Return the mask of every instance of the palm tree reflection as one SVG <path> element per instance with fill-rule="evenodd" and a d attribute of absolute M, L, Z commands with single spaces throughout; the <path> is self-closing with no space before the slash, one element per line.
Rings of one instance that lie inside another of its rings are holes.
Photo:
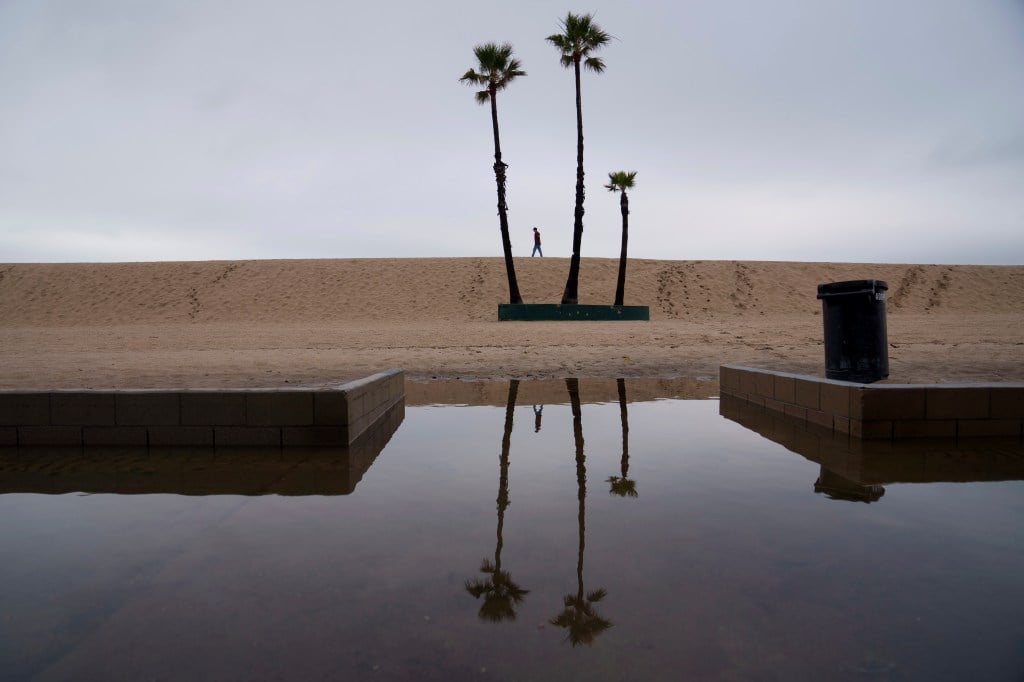
<path fill-rule="evenodd" d="M 618 378 L 617 384 L 622 436 L 621 476 L 611 476 L 606 480 L 610 485 L 610 494 L 626 497 L 637 498 L 638 494 L 636 487 L 636 482 L 628 478 L 629 457 L 628 444 L 628 434 L 629 430 L 625 383 L 623 378 Z"/>
<path fill-rule="evenodd" d="M 503 531 L 504 513 L 510 503 L 508 485 L 509 453 L 514 411 L 518 389 L 519 380 L 512 380 L 509 385 L 500 463 L 499 490 L 497 500 L 498 521 L 497 526 L 497 542 L 493 562 L 487 559 L 482 560 L 480 570 L 486 577 L 466 581 L 465 588 L 474 598 L 484 598 L 478 613 L 480 620 L 491 622 L 511 621 L 516 618 L 516 608 L 525 598 L 529 591 L 522 588 L 513 581 L 510 574 L 501 568 L 501 554 L 503 546 Z"/>
<path fill-rule="evenodd" d="M 594 604 L 602 600 L 608 594 L 603 588 L 587 593 L 585 591 L 583 575 L 583 564 L 585 545 L 585 518 L 586 472 L 578 382 L 578 379 L 565 379 L 570 399 L 573 417 L 573 426 L 576 454 L 576 464 L 578 491 L 578 534 L 577 591 L 564 596 L 564 609 L 549 623 L 567 629 L 567 640 L 573 646 L 584 644 L 590 645 L 597 636 L 612 626 L 611 622 L 605 619 L 596 611 Z"/>

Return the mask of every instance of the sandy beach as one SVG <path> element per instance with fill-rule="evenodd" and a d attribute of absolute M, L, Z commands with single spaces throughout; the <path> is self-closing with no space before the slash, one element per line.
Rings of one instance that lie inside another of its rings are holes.
<path fill-rule="evenodd" d="M 1024 266 L 1001 266 L 630 260 L 625 303 L 651 306 L 651 322 L 497 322 L 496 307 L 508 298 L 501 258 L 455 258 L 451 259 L 348 259 L 72 264 L 0 264 L 0 388 L 103 388 L 260 387 L 332 384 L 392 367 L 404 367 L 410 380 L 459 379 L 647 378 L 685 380 L 715 380 L 720 364 L 737 363 L 817 374 L 823 372 L 821 305 L 815 296 L 818 282 L 879 278 L 889 283 L 888 334 L 892 383 L 1024 381 Z M 565 258 L 518 258 L 515 265 L 525 301 L 558 303 L 569 263 Z M 579 302 L 610 305 L 614 294 L 617 260 L 583 258 Z"/>

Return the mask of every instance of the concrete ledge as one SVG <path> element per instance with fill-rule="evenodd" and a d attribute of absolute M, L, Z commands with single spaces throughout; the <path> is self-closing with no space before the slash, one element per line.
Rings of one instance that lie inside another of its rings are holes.
<path fill-rule="evenodd" d="M 131 494 L 222 495 L 349 495 L 392 437 L 404 418 L 404 401 L 399 401 L 356 441 L 346 446 L 298 447 L 285 449 L 188 447 L 147 450 L 137 447 L 100 446 L 83 451 L 77 448 L 0 448 L 0 493 L 66 494 L 75 492 Z M 212 427 L 186 427 L 207 432 L 212 446 Z"/>
<path fill-rule="evenodd" d="M 397 368 L 338 386 L 318 389 L 176 391 L 170 390 L 78 391 L 0 391 L 0 446 L 148 446 L 257 447 L 349 445 L 370 429 L 396 404 L 404 402 L 404 372 Z"/>
<path fill-rule="evenodd" d="M 720 391 L 722 396 L 729 396 L 799 421 L 812 424 L 857 438 L 889 440 L 911 438 L 1007 437 L 1024 438 L 1024 383 L 978 384 L 864 384 L 734 365 L 720 366 Z"/>
<path fill-rule="evenodd" d="M 498 317 L 500 321 L 553 321 L 576 320 L 607 321 L 649 321 L 649 306 L 574 305 L 564 304 L 498 304 Z"/>

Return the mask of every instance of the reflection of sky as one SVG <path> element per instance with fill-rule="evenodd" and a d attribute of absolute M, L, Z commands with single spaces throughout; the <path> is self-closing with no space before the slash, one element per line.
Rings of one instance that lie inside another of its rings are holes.
<path fill-rule="evenodd" d="M 531 405 L 516 407 L 509 466 L 510 505 L 505 513 L 502 564 L 528 593 L 514 623 L 479 623 L 476 602 L 462 587 L 495 552 L 499 461 L 505 409 L 497 407 L 409 408 L 403 424 L 351 495 L 327 497 L 28 496 L 0 495 L 0 576 L 7 619 L 0 624 L 0 666 L 17 672 L 48 668 L 55 678 L 119 673 L 136 678 L 170 670 L 184 677 L 357 677 L 461 679 L 486 669 L 493 678 L 656 679 L 665 675 L 748 678 L 764 673 L 790 679 L 853 679 L 879 669 L 907 679 L 997 679 L 1021 668 L 1018 644 L 1024 633 L 1015 607 L 1023 600 L 1024 537 L 1018 523 L 1024 502 L 1022 483 L 892 485 L 876 504 L 837 502 L 812 493 L 819 466 L 717 415 L 716 401 L 663 401 L 629 404 L 630 478 L 637 480 L 638 499 L 610 496 L 606 479 L 620 473 L 621 437 L 618 404 L 582 405 L 587 471 L 585 585 L 609 591 L 598 610 L 615 625 L 585 649 L 572 650 L 562 642 L 564 633 L 548 623 L 576 587 L 577 481 L 570 406 L 546 405 L 538 434 Z"/>

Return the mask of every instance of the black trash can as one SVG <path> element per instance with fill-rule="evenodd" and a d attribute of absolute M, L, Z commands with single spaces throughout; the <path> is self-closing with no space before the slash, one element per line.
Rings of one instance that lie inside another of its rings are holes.
<path fill-rule="evenodd" d="M 884 280 L 855 280 L 818 285 L 817 297 L 823 303 L 823 313 L 826 378 L 867 383 L 885 378 L 889 375 L 885 303 L 888 286 Z"/>

